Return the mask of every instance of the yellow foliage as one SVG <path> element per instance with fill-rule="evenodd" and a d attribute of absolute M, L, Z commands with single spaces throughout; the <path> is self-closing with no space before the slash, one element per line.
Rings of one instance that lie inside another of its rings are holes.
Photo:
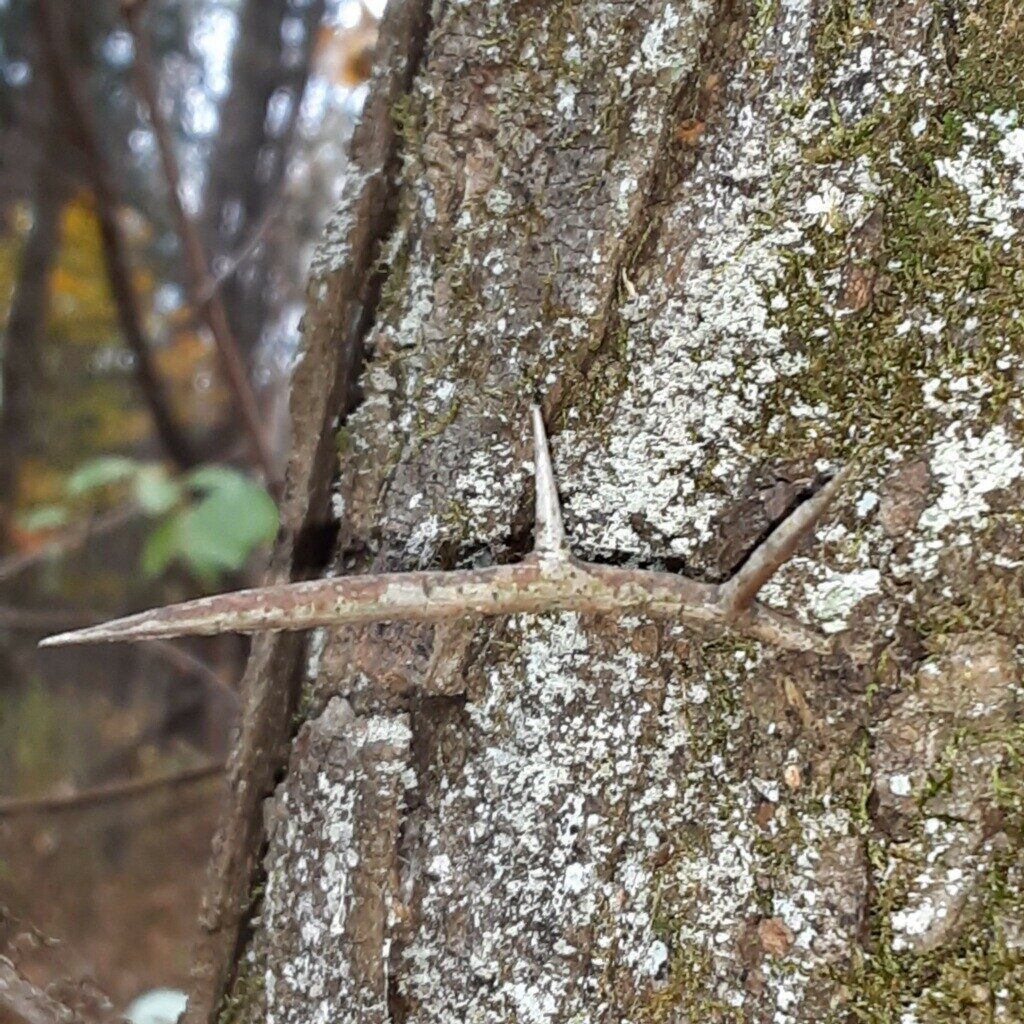
<path fill-rule="evenodd" d="M 49 324 L 51 331 L 69 343 L 89 347 L 100 343 L 111 344 L 117 340 L 116 314 L 110 295 L 105 272 L 99 227 L 91 204 L 86 196 L 80 195 L 67 203 L 62 213 L 60 250 L 50 276 L 51 298 Z"/>
<path fill-rule="evenodd" d="M 371 16 L 366 11 L 360 25 L 350 29 L 327 26 L 322 27 L 317 35 L 313 60 L 316 72 L 336 84 L 352 88 L 367 80 L 372 72 L 373 52 L 377 37 L 377 27 Z"/>
<path fill-rule="evenodd" d="M 229 393 L 223 384 L 212 345 L 202 333 L 184 329 L 175 332 L 170 343 L 156 352 L 155 361 L 162 376 L 169 384 L 176 399 L 175 408 L 180 418 L 199 427 L 211 427 L 222 421 L 230 400 Z M 208 383 L 202 389 L 195 386 L 197 379 Z"/>
<path fill-rule="evenodd" d="M 12 229 L 12 233 L 0 236 L 0 315 L 6 323 L 10 313 L 10 306 L 13 294 L 22 236 L 29 226 L 28 216 L 22 203 L 14 203 L 3 211 L 4 220 L 7 226 Z"/>
<path fill-rule="evenodd" d="M 55 500 L 66 472 L 98 454 L 129 450 L 151 434 L 152 426 L 148 411 L 140 402 L 130 365 L 126 363 L 115 307 L 108 285 L 102 241 L 93 203 L 88 193 L 80 192 L 69 199 L 61 212 L 59 249 L 54 255 L 49 280 L 48 322 L 40 340 L 40 378 L 32 403 L 42 450 L 27 453 L 18 473 L 17 509 L 26 509 Z M 7 299 L 17 280 L 21 244 L 31 222 L 25 223 L 22 237 L 0 240 L 0 298 Z M 134 270 L 133 279 L 142 309 L 148 305 L 154 284 L 153 273 L 147 268 Z"/>
<path fill-rule="evenodd" d="M 18 468 L 17 489 L 20 497 L 25 506 L 47 505 L 56 502 L 62 497 L 63 491 L 64 474 L 51 464 L 37 458 L 26 458 L 21 461 Z"/>

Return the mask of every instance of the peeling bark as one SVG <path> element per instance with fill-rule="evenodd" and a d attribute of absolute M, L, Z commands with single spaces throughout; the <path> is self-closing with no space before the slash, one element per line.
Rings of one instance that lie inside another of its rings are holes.
<path fill-rule="evenodd" d="M 424 64 L 390 113 L 403 134 L 398 208 L 357 400 L 345 405 L 303 377 L 296 398 L 317 404 L 320 434 L 299 443 L 338 446 L 334 567 L 340 574 L 484 567 L 522 557 L 530 529 L 532 457 L 520 427 L 535 397 L 549 422 L 568 531 L 587 561 L 673 570 L 712 586 L 725 581 L 803 496 L 823 465 L 857 464 L 851 496 L 761 591 L 762 600 L 834 638 L 834 656 L 780 650 L 717 628 L 574 612 L 476 622 L 351 626 L 314 633 L 294 703 L 303 725 L 274 805 L 267 878 L 225 1007 L 233 1020 L 617 1022 L 1013 1022 L 1024 1018 L 1023 752 L 1020 711 L 1024 465 L 1021 212 L 1024 208 L 1024 22 L 1014 6 L 992 0 L 583 3 L 436 4 Z M 331 229 L 321 266 L 339 267 L 351 221 Z M 363 924 L 319 941 L 340 905 Z M 312 330 L 310 351 L 327 351 L 339 337 Z M 364 874 L 343 859 L 369 842 Z M 263 832 L 244 833 L 253 858 Z M 392 737 L 367 754 L 367 735 Z"/>

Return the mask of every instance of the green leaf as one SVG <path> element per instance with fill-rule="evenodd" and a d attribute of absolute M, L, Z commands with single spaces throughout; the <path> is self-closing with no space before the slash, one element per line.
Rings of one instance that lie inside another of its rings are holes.
<path fill-rule="evenodd" d="M 19 527 L 26 531 L 31 532 L 55 529 L 65 526 L 69 519 L 68 509 L 63 506 L 54 504 L 39 506 L 18 515 L 16 520 Z"/>
<path fill-rule="evenodd" d="M 90 460 L 77 468 L 68 478 L 65 484 L 65 491 L 70 496 L 80 496 L 94 490 L 113 484 L 122 482 L 134 476 L 139 471 L 139 465 L 135 460 L 118 456 L 106 456 Z"/>
<path fill-rule="evenodd" d="M 150 532 L 143 547 L 140 558 L 140 567 L 143 574 L 150 578 L 160 575 L 180 553 L 180 516 L 172 516 L 165 519 Z"/>
<path fill-rule="evenodd" d="M 159 515 L 180 506 L 185 488 L 202 496 L 186 507 L 166 516 L 147 539 L 142 555 L 142 569 L 148 576 L 163 572 L 172 561 L 182 561 L 203 583 L 212 584 L 225 572 L 241 568 L 258 546 L 272 540 L 278 526 L 278 510 L 265 490 L 237 470 L 224 466 L 203 466 L 177 481 L 151 468 L 142 469 L 135 478 L 136 498 L 140 506 Z"/>
<path fill-rule="evenodd" d="M 170 478 L 162 467 L 158 466 L 144 467 L 136 476 L 134 482 L 134 492 L 135 500 L 143 511 L 152 516 L 158 516 L 170 511 L 183 499 L 182 488 L 178 482 Z"/>
<path fill-rule="evenodd" d="M 211 465 L 206 465 L 189 472 L 185 477 L 185 482 L 187 486 L 197 491 L 207 493 L 225 488 L 240 487 L 255 487 L 247 476 L 239 471 L 227 466 Z"/>
<path fill-rule="evenodd" d="M 142 569 L 148 575 L 160 574 L 172 561 L 181 560 L 202 582 L 212 584 L 223 572 L 241 569 L 256 547 L 274 538 L 278 522 L 277 508 L 265 490 L 234 469 L 218 466 L 205 466 L 186 475 L 181 482 L 169 478 L 162 472 L 146 468 L 136 476 L 136 496 L 141 506 L 159 515 L 180 506 L 186 488 L 201 496 L 187 507 L 165 517 L 149 536 L 142 557 Z"/>
<path fill-rule="evenodd" d="M 202 500 L 181 517 L 181 553 L 196 571 L 206 575 L 212 568 L 223 571 L 241 568 L 256 547 L 273 539 L 277 529 L 278 520 L 276 506 L 267 493 L 240 474 L 232 474 L 231 478 L 221 477 Z"/>

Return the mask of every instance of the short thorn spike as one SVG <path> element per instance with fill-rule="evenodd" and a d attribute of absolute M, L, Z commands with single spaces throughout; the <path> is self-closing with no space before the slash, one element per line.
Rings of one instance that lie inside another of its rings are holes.
<path fill-rule="evenodd" d="M 760 589 L 777 570 L 790 559 L 802 540 L 808 535 L 831 504 L 849 475 L 849 471 L 845 468 L 835 475 L 829 482 L 785 519 L 753 553 L 747 562 L 732 579 L 721 587 L 723 603 L 732 614 L 740 614 L 750 607 Z"/>
<path fill-rule="evenodd" d="M 536 510 L 535 551 L 542 554 L 566 554 L 568 550 L 562 519 L 561 510 L 545 428 L 540 408 L 534 405 L 531 409 L 534 435 L 534 447 Z"/>

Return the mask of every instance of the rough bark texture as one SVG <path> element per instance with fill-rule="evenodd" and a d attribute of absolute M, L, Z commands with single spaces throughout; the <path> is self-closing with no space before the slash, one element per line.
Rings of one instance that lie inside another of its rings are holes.
<path fill-rule="evenodd" d="M 823 467 L 857 465 L 836 511 L 769 588 L 769 602 L 840 638 L 836 657 L 785 653 L 727 633 L 570 614 L 451 626 L 362 627 L 315 635 L 306 660 L 300 730 L 269 821 L 260 898 L 224 1010 L 235 1021 L 569 1022 L 740 1021 L 1014 1022 L 1024 1019 L 1024 740 L 1020 714 L 1024 473 L 1020 224 L 1024 201 L 1024 21 L 1009 0 L 649 0 L 546 3 L 436 3 L 423 66 L 391 115 L 404 136 L 400 202 L 357 404 L 339 411 L 338 571 L 468 565 L 516 559 L 526 547 L 532 494 L 525 406 L 536 396 L 545 405 L 570 531 L 583 558 L 674 567 L 715 583 L 727 577 Z M 342 215 L 323 249 L 320 275 L 344 274 L 352 221 Z"/>

